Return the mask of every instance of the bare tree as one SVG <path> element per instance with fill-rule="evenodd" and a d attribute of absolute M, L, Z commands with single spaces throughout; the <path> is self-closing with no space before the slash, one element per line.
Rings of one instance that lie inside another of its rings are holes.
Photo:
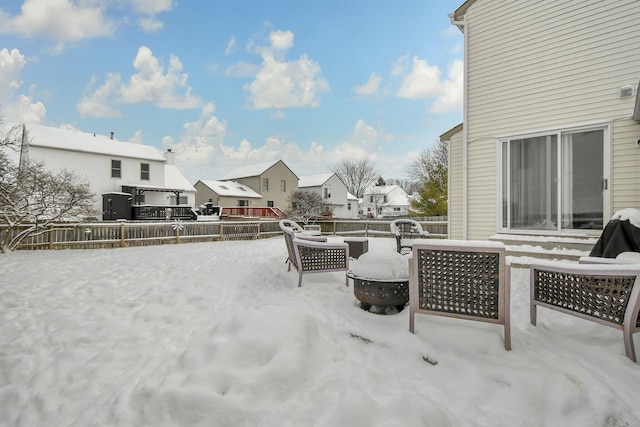
<path fill-rule="evenodd" d="M 372 185 L 378 178 L 381 174 L 378 172 L 376 164 L 366 159 L 358 160 L 345 160 L 330 166 L 330 170 L 336 174 L 345 184 L 350 193 L 359 198 L 363 197 L 366 189 Z"/>
<path fill-rule="evenodd" d="M 287 200 L 289 204 L 289 208 L 288 215 L 293 218 L 300 220 L 306 225 L 311 219 L 315 219 L 327 213 L 328 207 L 325 203 L 323 197 L 318 193 L 310 191 L 295 191 L 290 193 Z"/>
<path fill-rule="evenodd" d="M 439 141 L 433 146 L 422 150 L 417 159 L 416 159 L 408 166 L 407 175 L 411 181 L 418 183 L 422 183 L 426 182 L 434 171 L 443 167 L 448 168 L 448 147 L 446 142 Z"/>
<path fill-rule="evenodd" d="M 11 128 L 0 140 L 0 224 L 6 225 L 0 232 L 0 252 L 5 253 L 14 249 L 27 237 L 45 232 L 50 224 L 56 222 L 78 220 L 94 213 L 92 208 L 94 196 L 88 184 L 68 170 L 52 171 L 47 169 L 43 162 L 31 161 L 21 156 L 18 160 L 18 153 L 22 154 L 24 142 L 28 137 L 24 126 Z"/>

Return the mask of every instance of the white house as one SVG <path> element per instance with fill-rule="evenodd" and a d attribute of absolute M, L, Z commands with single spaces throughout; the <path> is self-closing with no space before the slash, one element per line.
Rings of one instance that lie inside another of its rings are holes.
<path fill-rule="evenodd" d="M 369 187 L 365 192 L 362 203 L 363 213 L 368 217 L 378 217 L 376 218 L 390 217 L 407 216 L 410 204 L 408 195 L 399 185 L 388 185 L 384 186 L 377 186 Z"/>
<path fill-rule="evenodd" d="M 72 171 L 88 182 L 92 191 L 96 194 L 95 205 L 96 212 L 104 212 L 107 207 L 103 205 L 103 195 L 108 194 L 118 195 L 129 194 L 132 205 L 149 205 L 164 206 L 187 205 L 192 208 L 195 204 L 195 189 L 174 165 L 174 153 L 170 151 L 164 153 L 152 146 L 119 141 L 112 137 L 71 130 L 35 125 L 27 125 L 28 144 L 26 152 L 29 159 L 43 161 L 48 169 L 57 170 L 64 168 Z"/>
<path fill-rule="evenodd" d="M 636 0 L 577 2 L 570 0 L 557 0 L 544 2 L 468 0 L 450 15 L 451 22 L 464 33 L 463 123 L 442 135 L 441 140 L 449 143 L 449 238 L 485 240 L 494 236 L 525 235 L 598 236 L 613 213 L 622 209 L 640 207 L 640 98 L 638 84 L 640 77 L 640 55 L 637 50 L 640 39 L 640 3 Z"/>
<path fill-rule="evenodd" d="M 298 183 L 299 190 L 302 191 L 314 192 L 322 196 L 323 200 L 332 212 L 333 217 L 340 218 L 354 219 L 358 218 L 358 199 L 349 193 L 345 184 L 334 172 L 301 177 Z"/>

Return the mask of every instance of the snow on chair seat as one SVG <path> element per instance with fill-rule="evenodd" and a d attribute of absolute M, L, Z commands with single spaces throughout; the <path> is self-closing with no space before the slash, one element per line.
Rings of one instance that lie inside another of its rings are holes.
<path fill-rule="evenodd" d="M 429 232 L 424 230 L 419 222 L 411 219 L 395 219 L 390 224 L 390 230 L 396 239 L 397 253 L 407 254 L 411 252 L 411 248 L 414 243 L 415 239 L 429 238 Z"/>

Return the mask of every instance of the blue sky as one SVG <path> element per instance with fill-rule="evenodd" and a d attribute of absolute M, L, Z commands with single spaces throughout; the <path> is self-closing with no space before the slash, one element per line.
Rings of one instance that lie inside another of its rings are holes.
<path fill-rule="evenodd" d="M 4 122 L 31 122 L 107 135 L 113 130 L 117 139 L 175 150 L 178 164 L 190 181 L 221 178 L 230 169 L 252 163 L 283 159 L 299 177 L 328 171 L 328 166 L 346 158 L 370 158 L 386 178 L 403 178 L 407 167 L 419 151 L 437 142 L 438 136 L 462 121 L 462 86 L 463 36 L 449 21 L 448 15 L 463 3 L 459 0 L 324 0 L 320 1 L 266 0 L 207 1 L 203 0 L 3 0 L 0 4 L 0 105 Z"/>

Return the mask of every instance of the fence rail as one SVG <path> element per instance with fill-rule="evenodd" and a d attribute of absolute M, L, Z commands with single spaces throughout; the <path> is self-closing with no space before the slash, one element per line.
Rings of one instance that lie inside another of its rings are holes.
<path fill-rule="evenodd" d="M 26 238 L 18 247 L 19 250 L 55 249 L 84 249 L 107 248 L 193 242 L 242 240 L 253 240 L 277 236 L 282 233 L 276 220 L 260 220 L 258 221 L 223 221 L 209 222 L 187 221 L 135 222 L 99 222 L 64 224 L 54 224 L 41 232 Z M 373 237 L 391 237 L 389 221 L 366 220 L 327 220 L 317 222 L 323 234 L 328 235 Z M 448 222 L 444 220 L 432 219 L 420 222 L 423 227 L 431 233 L 432 238 L 446 238 Z M 8 231 L 7 225 L 0 225 L 0 239 L 4 239 Z M 11 231 L 17 234 L 27 226 L 23 226 Z"/>

